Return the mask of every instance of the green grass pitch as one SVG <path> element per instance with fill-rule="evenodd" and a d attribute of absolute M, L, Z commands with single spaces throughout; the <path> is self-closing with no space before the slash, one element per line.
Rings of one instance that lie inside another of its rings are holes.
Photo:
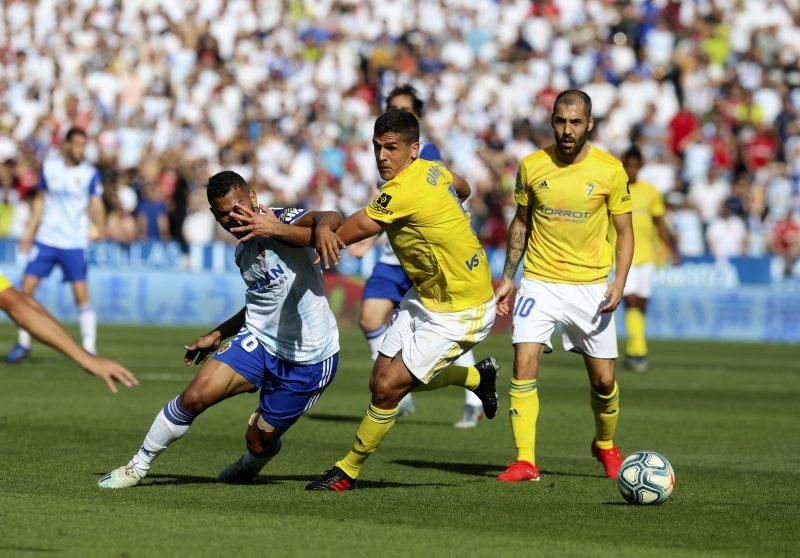
<path fill-rule="evenodd" d="M 418 395 L 417 414 L 401 420 L 363 470 L 360 490 L 342 494 L 305 493 L 303 484 L 345 454 L 368 401 L 367 380 L 370 367 L 365 343 L 357 331 L 342 332 L 342 361 L 336 380 L 319 402 L 285 437 L 283 451 L 252 486 L 226 486 L 215 482 L 216 473 L 243 452 L 246 420 L 258 401 L 252 394 L 224 402 L 196 420 L 190 433 L 156 461 L 143 486 L 123 491 L 102 491 L 94 485 L 99 475 L 128 461 L 160 407 L 183 388 L 195 370 L 182 367 L 182 346 L 201 329 L 102 327 L 99 342 L 102 353 L 124 361 L 142 380 L 140 387 L 112 396 L 56 353 L 37 344 L 32 357 L 22 365 L 0 367 L 0 556 L 370 556 L 668 556 L 795 555 L 800 547 L 800 457 L 799 442 L 800 364 L 797 346 L 652 342 L 652 371 L 644 376 L 620 371 L 622 408 L 617 440 L 625 453 L 649 448 L 667 455 L 676 470 L 677 484 L 671 498 L 661 507 L 624 506 L 615 483 L 600 477 L 601 466 L 588 455 L 593 431 L 587 384 L 579 357 L 559 352 L 545 358 L 539 384 L 541 403 L 537 457 L 543 473 L 541 482 L 505 485 L 493 479 L 514 456 L 507 411 L 512 352 L 508 336 L 495 334 L 477 349 L 478 357 L 495 354 L 502 364 L 501 413 L 472 432 L 452 429 L 460 413 L 463 394 L 455 389 Z M 14 330 L 5 323 L 0 330 L 10 345 Z"/>

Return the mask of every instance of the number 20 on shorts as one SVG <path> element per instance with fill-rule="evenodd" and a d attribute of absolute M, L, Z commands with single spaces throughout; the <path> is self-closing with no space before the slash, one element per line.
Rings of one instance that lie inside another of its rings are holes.
<path fill-rule="evenodd" d="M 535 304 L 535 299 L 531 297 L 518 297 L 516 300 L 514 310 L 514 316 L 518 316 L 522 318 L 528 317 L 533 308 Z"/>

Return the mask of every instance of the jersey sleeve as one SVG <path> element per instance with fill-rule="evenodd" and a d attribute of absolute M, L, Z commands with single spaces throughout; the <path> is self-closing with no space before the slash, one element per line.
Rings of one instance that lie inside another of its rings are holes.
<path fill-rule="evenodd" d="M 665 206 L 661 194 L 654 187 L 653 192 L 654 194 L 650 209 L 651 216 L 655 218 L 664 216 L 666 212 Z"/>
<path fill-rule="evenodd" d="M 307 213 L 307 209 L 297 208 L 269 208 L 273 213 L 277 219 L 279 221 L 286 224 L 291 224 Z"/>
<path fill-rule="evenodd" d="M 103 195 L 103 190 L 101 178 L 99 170 L 95 170 L 94 174 L 93 174 L 89 184 L 89 193 L 91 197 L 99 197 Z"/>
<path fill-rule="evenodd" d="M 409 195 L 404 193 L 397 183 L 390 182 L 385 184 L 367 207 L 365 211 L 368 217 L 380 222 L 388 224 L 400 219 L 407 217 L 413 214 L 415 210 L 414 201 Z"/>
<path fill-rule="evenodd" d="M 516 177 L 514 192 L 514 200 L 518 205 L 527 207 L 529 204 L 529 199 L 527 187 L 527 170 L 524 161 L 520 163 Z"/>
<path fill-rule="evenodd" d="M 627 175 L 620 164 L 612 179 L 608 203 L 609 212 L 613 215 L 620 215 L 632 212 L 632 206 L 630 188 Z"/>

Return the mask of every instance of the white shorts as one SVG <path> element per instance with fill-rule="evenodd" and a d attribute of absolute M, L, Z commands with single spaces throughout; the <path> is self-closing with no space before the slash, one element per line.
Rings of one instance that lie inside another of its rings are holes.
<path fill-rule="evenodd" d="M 405 365 L 417 379 L 426 384 L 447 366 L 487 336 L 493 325 L 495 318 L 495 300 L 493 296 L 483 304 L 466 310 L 450 313 L 432 312 L 423 306 L 414 289 L 410 289 L 401 302 L 379 351 L 384 356 L 395 357 L 399 352 Z"/>
<path fill-rule="evenodd" d="M 615 321 L 613 313 L 601 313 L 600 309 L 605 303 L 606 284 L 577 285 L 549 283 L 531 279 L 523 278 L 516 297 L 512 325 L 512 344 L 529 342 L 543 344 L 547 353 L 552 351 L 551 337 L 557 322 L 563 324 L 563 346 L 564 350 L 582 353 L 598 358 L 618 358 Z"/>
<path fill-rule="evenodd" d="M 653 264 L 640 264 L 636 265 L 631 265 L 624 290 L 624 296 L 633 295 L 647 299 L 651 298 L 653 290 L 653 278 L 655 269 Z"/>

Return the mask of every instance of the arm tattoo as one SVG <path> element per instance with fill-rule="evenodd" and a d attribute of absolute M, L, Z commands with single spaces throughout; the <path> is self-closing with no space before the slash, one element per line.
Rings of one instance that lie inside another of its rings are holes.
<path fill-rule="evenodd" d="M 505 278 L 513 279 L 526 246 L 527 240 L 530 233 L 530 226 L 529 211 L 527 206 L 518 205 L 516 213 L 509 227 L 507 242 L 507 250 L 503 274 Z"/>

